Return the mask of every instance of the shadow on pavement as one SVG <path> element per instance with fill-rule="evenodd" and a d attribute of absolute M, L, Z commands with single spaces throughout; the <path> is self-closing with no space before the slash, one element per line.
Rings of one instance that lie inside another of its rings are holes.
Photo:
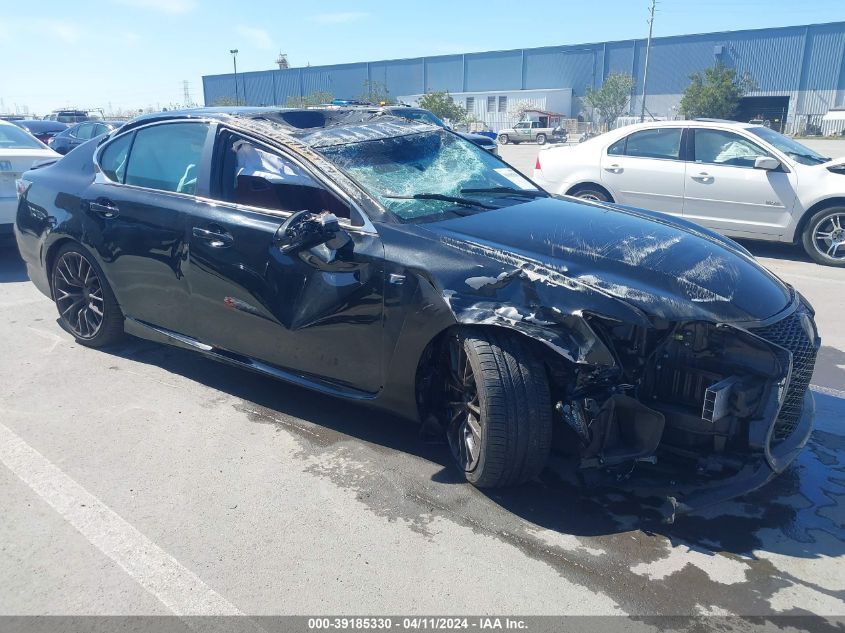
<path fill-rule="evenodd" d="M 679 518 L 673 526 L 660 524 L 653 510 L 663 499 L 641 494 L 625 482 L 616 487 L 585 488 L 566 472 L 564 459 L 555 458 L 539 480 L 513 489 L 481 491 L 488 507 L 474 510 L 464 504 L 454 510 L 454 514 L 478 513 L 473 520 L 495 522 L 499 513 L 490 513 L 489 502 L 533 526 L 577 536 L 608 536 L 640 529 L 711 553 L 725 551 L 743 555 L 758 549 L 807 558 L 845 556 L 842 526 L 845 522 L 845 436 L 829 432 L 845 421 L 845 400 L 816 393 L 820 424 L 799 459 L 780 477 L 755 493 L 699 513 Z M 447 445 L 426 444 L 420 439 L 417 426 L 381 412 L 319 394 L 207 359 L 188 351 L 132 339 L 128 344 L 104 351 L 134 361 L 151 364 L 239 398 L 255 423 L 274 424 L 297 435 L 317 450 L 351 439 L 366 443 L 374 450 L 398 451 L 421 458 L 441 468 L 428 486 L 467 486 L 461 473 L 453 466 Z M 319 425 L 318 433 L 303 428 L 302 422 Z M 828 533 L 830 538 L 816 539 L 818 532 Z M 448 491 L 436 496 L 448 500 Z"/>
<path fill-rule="evenodd" d="M 815 264 L 809 257 L 801 246 L 797 245 L 780 242 L 775 242 L 741 239 L 735 240 L 748 250 L 756 257 L 762 257 Z"/>
<path fill-rule="evenodd" d="M 14 239 L 4 235 L 0 240 L 0 283 L 20 282 L 28 280 L 25 265 L 19 254 L 17 245 Z"/>

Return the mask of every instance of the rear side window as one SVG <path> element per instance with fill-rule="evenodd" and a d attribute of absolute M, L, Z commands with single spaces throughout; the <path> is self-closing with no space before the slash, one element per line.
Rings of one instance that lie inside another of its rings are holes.
<path fill-rule="evenodd" d="M 126 171 L 125 184 L 172 192 L 195 194 L 199 166 L 207 135 L 208 125 L 204 123 L 192 122 L 190 123 L 169 123 L 138 130 L 135 135 Z"/>
<path fill-rule="evenodd" d="M 123 183 L 125 176 L 128 152 L 131 145 L 133 134 L 127 134 L 117 138 L 112 142 L 106 146 L 101 155 L 99 161 L 102 171 L 106 177 L 115 182 Z"/>
<path fill-rule="evenodd" d="M 636 157 L 676 160 L 680 158 L 680 152 L 682 133 L 682 128 L 657 128 L 636 132 L 613 144 L 608 150 L 608 154 L 615 155 L 624 155 Z"/>

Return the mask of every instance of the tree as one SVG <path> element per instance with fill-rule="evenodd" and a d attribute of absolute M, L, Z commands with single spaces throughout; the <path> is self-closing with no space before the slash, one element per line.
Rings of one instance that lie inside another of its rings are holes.
<path fill-rule="evenodd" d="M 355 98 L 359 100 L 375 104 L 391 104 L 395 102 L 390 95 L 386 84 L 382 82 L 365 80 L 364 83 L 364 92 Z"/>
<path fill-rule="evenodd" d="M 447 92 L 429 92 L 422 96 L 418 101 L 419 107 L 428 110 L 440 118 L 448 120 L 453 123 L 459 123 L 467 119 L 467 112 L 465 108 L 455 102 L 451 95 Z"/>
<path fill-rule="evenodd" d="M 732 118 L 737 113 L 742 97 L 749 91 L 755 89 L 755 82 L 747 73 L 738 78 L 736 70 L 721 64 L 717 64 L 701 73 L 694 73 L 689 76 L 690 83 L 685 90 L 680 103 L 680 111 L 686 118 L 695 118 L 702 117 L 728 119 Z"/>
<path fill-rule="evenodd" d="M 226 106 L 231 106 L 240 105 L 234 97 L 225 96 L 225 97 L 216 97 L 212 103 L 213 106 L 221 107 Z"/>
<path fill-rule="evenodd" d="M 305 96 L 289 96 L 286 101 L 285 106 L 288 107 L 305 107 L 330 103 L 334 98 L 331 93 L 324 91 L 317 91 Z"/>
<path fill-rule="evenodd" d="M 528 110 L 535 109 L 536 105 L 527 100 L 521 100 L 512 105 L 509 111 L 510 116 L 516 121 L 521 121 Z"/>
<path fill-rule="evenodd" d="M 590 87 L 584 97 L 583 102 L 597 111 L 602 121 L 607 124 L 611 124 L 626 111 L 634 85 L 634 80 L 630 75 L 623 73 L 610 73 L 604 81 L 600 89 L 596 90 Z"/>

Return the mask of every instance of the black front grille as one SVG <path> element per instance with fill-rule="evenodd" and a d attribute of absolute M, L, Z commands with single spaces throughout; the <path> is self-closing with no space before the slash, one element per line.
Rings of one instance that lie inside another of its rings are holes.
<path fill-rule="evenodd" d="M 768 326 L 757 328 L 750 328 L 750 331 L 768 341 L 786 349 L 792 353 L 793 359 L 791 378 L 780 412 L 774 426 L 772 440 L 776 443 L 788 438 L 794 431 L 800 419 L 804 397 L 812 378 L 817 352 L 813 338 L 805 329 L 802 321 L 806 318 L 812 319 L 802 304 L 788 316 Z"/>

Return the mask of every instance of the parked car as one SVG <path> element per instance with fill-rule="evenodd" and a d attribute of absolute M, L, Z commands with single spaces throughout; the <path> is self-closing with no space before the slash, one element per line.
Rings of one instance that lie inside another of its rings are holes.
<path fill-rule="evenodd" d="M 21 183 L 15 235 L 31 281 L 56 303 L 61 325 L 82 345 L 101 348 L 128 333 L 198 351 L 214 359 L 423 422 L 425 431 L 445 438 L 465 479 L 483 488 L 530 480 L 544 468 L 554 436 L 577 457 L 578 469 L 616 480 L 660 458 L 662 467 L 716 479 L 685 497 L 667 496 L 665 518 L 754 489 L 784 470 L 807 441 L 813 425 L 813 399 L 808 387 L 819 343 L 810 304 L 734 242 L 689 222 L 648 211 L 553 197 L 488 152 L 448 131 L 392 116 L 358 110 L 249 108 L 174 112 L 139 117 L 105 138 L 85 144 L 55 164 L 24 173 Z"/>
<path fill-rule="evenodd" d="M 53 111 L 44 117 L 45 120 L 57 121 L 70 124 L 91 120 L 103 120 L 102 112 L 96 111 L 91 111 L 75 109 L 61 109 Z"/>
<path fill-rule="evenodd" d="M 568 139 L 568 133 L 560 126 L 554 127 L 544 126 L 541 121 L 522 121 L 517 123 L 511 128 L 506 128 L 499 131 L 497 138 L 499 143 L 505 145 L 509 143 L 519 144 L 521 142 L 534 142 L 540 145 L 544 145 L 549 142 L 556 143 L 565 143 Z"/>
<path fill-rule="evenodd" d="M 445 122 L 431 112 L 425 109 L 405 106 L 387 106 L 382 109 L 391 114 L 411 120 L 419 121 L 435 125 L 442 128 L 451 129 Z M 498 149 L 496 141 L 487 135 L 454 131 L 459 135 L 491 153 L 498 155 Z"/>
<path fill-rule="evenodd" d="M 43 143 L 48 144 L 52 137 L 68 128 L 66 124 L 56 121 L 36 119 L 13 120 L 14 124 L 30 133 Z"/>
<path fill-rule="evenodd" d="M 50 142 L 50 147 L 62 155 L 66 154 L 73 149 L 91 139 L 116 129 L 123 125 L 124 121 L 87 121 L 78 123 L 55 135 Z"/>
<path fill-rule="evenodd" d="M 0 120 L 0 235 L 11 236 L 17 206 L 16 191 L 16 180 L 36 162 L 59 157 L 56 153 L 30 134 L 12 123 Z"/>
<path fill-rule="evenodd" d="M 698 120 L 647 123 L 623 127 L 572 147 L 550 149 L 539 153 L 533 179 L 551 192 L 592 200 L 636 206 L 679 216 L 729 236 L 783 242 L 800 242 L 810 257 L 820 264 L 845 267 L 845 157 L 834 161 L 765 126 L 717 120 Z"/>

